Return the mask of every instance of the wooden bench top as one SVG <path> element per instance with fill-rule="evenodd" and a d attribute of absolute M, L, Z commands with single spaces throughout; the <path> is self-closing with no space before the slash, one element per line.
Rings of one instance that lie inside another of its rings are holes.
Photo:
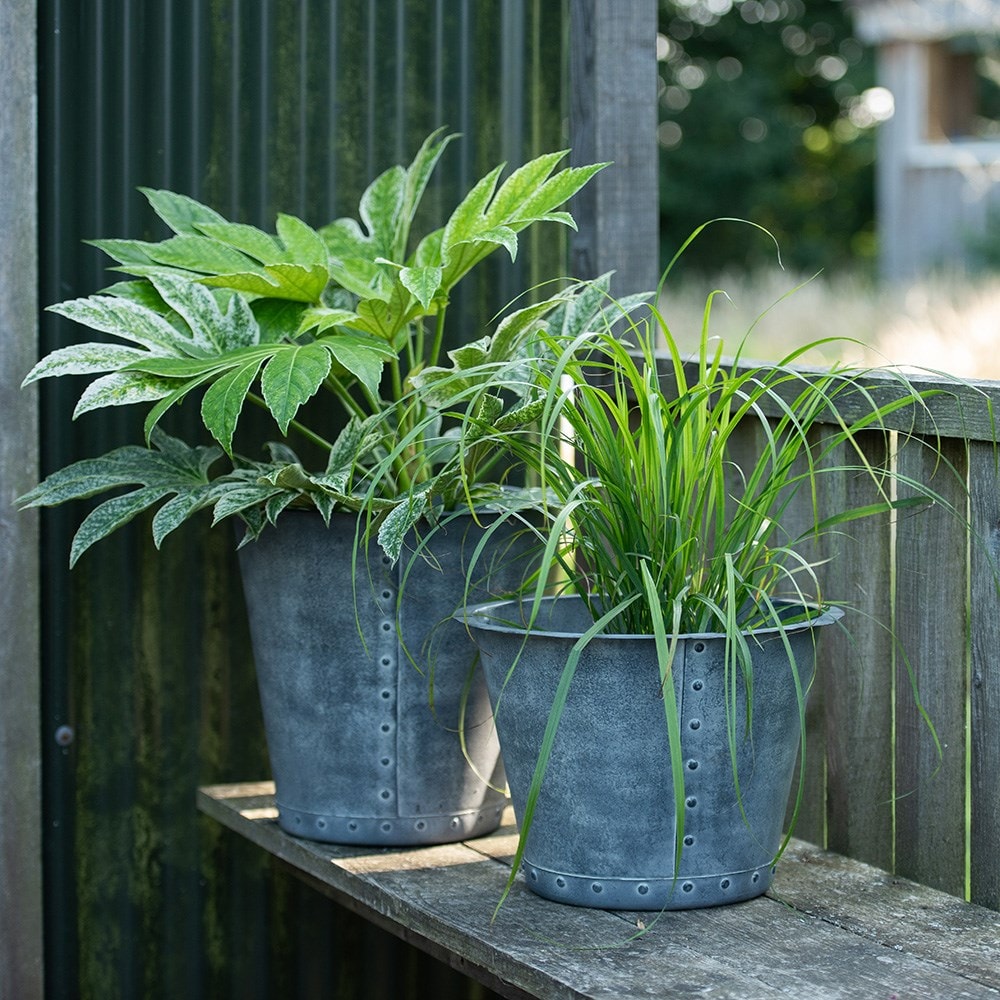
<path fill-rule="evenodd" d="M 780 863 L 772 890 L 757 900 L 714 909 L 646 914 L 589 910 L 542 900 L 517 883 L 494 921 L 490 922 L 506 880 L 516 839 L 512 818 L 495 834 L 457 844 L 424 848 L 372 849 L 321 844 L 288 836 L 278 828 L 271 782 L 204 787 L 197 796 L 200 810 L 267 851 L 324 894 L 509 998 L 710 998 L 714 1000 L 767 1000 L 780 997 L 798 1000 L 952 1000 L 1000 997 L 1000 914 L 795 840 Z"/>

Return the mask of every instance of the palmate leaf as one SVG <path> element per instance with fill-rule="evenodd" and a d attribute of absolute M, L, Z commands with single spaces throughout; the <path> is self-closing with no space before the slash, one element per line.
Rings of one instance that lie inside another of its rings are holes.
<path fill-rule="evenodd" d="M 152 206 L 174 231 L 175 235 L 160 242 L 129 240 L 105 240 L 91 241 L 119 263 L 119 269 L 143 277 L 172 277 L 195 279 L 214 287 L 228 288 L 251 295 L 317 304 L 329 282 L 328 254 L 323 237 L 302 220 L 290 215 L 279 215 L 276 223 L 277 235 L 271 235 L 248 225 L 231 223 L 218 213 L 191 198 L 168 191 L 141 188 Z"/>
<path fill-rule="evenodd" d="M 445 226 L 442 240 L 441 255 L 444 272 L 442 287 L 446 292 L 473 266 L 500 246 L 504 246 L 513 259 L 517 251 L 517 233 L 536 222 L 552 221 L 575 226 L 569 213 L 554 211 L 585 185 L 606 163 L 564 169 L 555 174 L 551 173 L 566 152 L 544 154 L 515 170 L 498 189 L 497 185 L 503 168 L 497 167 L 478 182 L 455 210 Z"/>
<path fill-rule="evenodd" d="M 173 508 L 154 526 L 154 540 L 158 548 L 165 536 L 191 514 L 212 502 L 208 470 L 222 453 L 215 447 L 191 447 L 157 430 L 153 437 L 153 447 L 125 446 L 98 458 L 78 461 L 52 474 L 28 493 L 16 500 L 18 508 L 53 506 L 71 500 L 88 498 L 110 490 L 133 486 L 140 487 L 101 503 L 86 516 L 73 540 L 70 556 L 71 568 L 88 548 L 167 496 L 179 498 Z"/>

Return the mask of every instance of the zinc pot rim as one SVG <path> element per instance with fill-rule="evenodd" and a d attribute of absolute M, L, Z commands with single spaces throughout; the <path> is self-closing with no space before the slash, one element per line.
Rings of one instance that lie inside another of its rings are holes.
<path fill-rule="evenodd" d="M 470 605 L 455 612 L 453 617 L 469 627 L 502 634 L 576 640 L 582 637 L 583 631 L 540 628 L 536 625 L 517 624 L 518 615 L 501 617 L 500 612 L 504 609 L 519 609 L 530 603 L 530 599 L 515 598 Z M 813 609 L 820 613 L 807 621 L 780 626 L 769 626 L 745 630 L 742 634 L 748 636 L 761 636 L 794 633 L 832 624 L 844 616 L 844 609 L 834 605 L 819 605 L 792 600 L 774 600 L 774 605 L 795 606 Z M 602 633 L 593 637 L 591 642 L 602 641 L 625 642 L 648 641 L 654 637 L 649 633 Z M 726 638 L 726 633 L 714 632 L 678 633 L 674 638 L 681 640 L 717 640 Z M 542 605 L 566 601 L 581 601 L 578 595 L 559 595 L 541 598 Z"/>

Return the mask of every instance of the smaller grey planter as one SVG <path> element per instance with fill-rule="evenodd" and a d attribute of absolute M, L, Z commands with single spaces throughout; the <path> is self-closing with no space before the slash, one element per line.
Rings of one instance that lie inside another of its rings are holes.
<path fill-rule="evenodd" d="M 463 604 L 466 564 L 482 534 L 471 516 L 458 517 L 436 534 L 429 548 L 430 558 L 415 561 L 403 586 L 407 555 L 393 568 L 373 543 L 368 561 L 360 554 L 356 584 L 351 572 L 357 520 L 353 515 L 333 515 L 329 529 L 315 512 L 285 511 L 277 525 L 240 549 L 239 555 L 280 824 L 287 832 L 320 841 L 380 845 L 448 843 L 496 829 L 505 803 L 505 776 L 476 648 L 463 626 L 449 617 Z M 507 552 L 479 596 L 509 594 L 518 586 L 521 570 Z M 464 704 L 464 754 L 458 732 Z"/>
<path fill-rule="evenodd" d="M 748 638 L 754 662 L 752 730 L 746 733 L 746 696 L 742 679 L 727 690 L 724 637 L 716 634 L 681 636 L 673 666 L 674 696 L 679 709 L 686 800 L 676 803 L 654 640 L 651 636 L 613 635 L 595 637 L 586 647 L 572 682 L 526 842 L 523 867 L 529 889 L 549 899 L 597 908 L 643 910 L 696 908 L 734 902 L 760 895 L 770 886 L 800 741 L 799 707 L 787 652 L 777 629 L 755 632 Z M 469 609 L 464 615 L 482 652 L 515 811 L 522 817 L 554 694 L 571 649 L 593 620 L 578 597 L 550 598 L 529 635 L 517 623 L 526 620 L 517 601 L 502 602 Z M 786 629 L 804 691 L 813 675 L 815 632 L 804 626 Z M 734 721 L 740 793 L 736 792 L 727 726 L 727 701 Z M 675 868 L 679 808 L 684 817 L 681 863 Z M 843 614 L 838 609 L 814 620 L 813 629 L 830 624 Z"/>

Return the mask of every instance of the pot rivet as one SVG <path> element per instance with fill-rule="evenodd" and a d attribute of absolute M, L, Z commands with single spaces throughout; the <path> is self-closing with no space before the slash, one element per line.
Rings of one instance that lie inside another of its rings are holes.
<path fill-rule="evenodd" d="M 316 823 L 317 828 L 322 830 L 326 828 L 326 821 L 323 819 L 318 819 Z"/>
<path fill-rule="evenodd" d="M 382 757 L 381 762 L 382 766 L 388 766 L 392 763 L 391 762 L 390 758 L 386 757 Z"/>
<path fill-rule="evenodd" d="M 348 823 L 348 829 L 353 832 L 357 831 L 358 825 L 356 821 L 352 821 Z"/>
<path fill-rule="evenodd" d="M 687 762 L 687 768 L 692 771 L 697 770 L 699 765 L 697 760 L 692 759 Z"/>
<path fill-rule="evenodd" d="M 693 719 L 689 724 L 691 730 L 696 730 L 700 729 L 701 723 L 699 719 Z"/>
<path fill-rule="evenodd" d="M 649 893 L 649 888 L 647 884 L 639 884 L 637 888 L 637 892 L 641 895 L 645 895 Z"/>
<path fill-rule="evenodd" d="M 752 882 L 756 883 L 757 882 L 759 881 L 759 876 L 760 878 L 759 872 L 754 872 L 752 876 Z"/>
<path fill-rule="evenodd" d="M 730 886 L 730 881 L 728 878 L 722 880 L 719 887 L 723 890 L 727 890 Z"/>
<path fill-rule="evenodd" d="M 460 825 L 460 821 L 458 817 L 453 817 L 450 822 L 451 829 L 457 829 Z"/>
<path fill-rule="evenodd" d="M 695 841 L 693 836 L 688 835 L 684 839 L 684 844 L 689 847 L 694 845 Z"/>
<path fill-rule="evenodd" d="M 392 693 L 389 689 L 384 689 L 381 693 L 382 698 L 387 700 L 391 698 Z"/>
<path fill-rule="evenodd" d="M 693 647 L 695 652 L 698 653 L 704 652 L 705 648 L 705 644 L 702 642 L 696 642 Z"/>
<path fill-rule="evenodd" d="M 598 882 L 594 882 L 591 887 L 593 892 L 600 893 L 604 890 L 602 884 Z"/>
<path fill-rule="evenodd" d="M 61 747 L 68 747 L 74 742 L 75 736 L 73 728 L 67 725 L 61 725 L 56 730 L 54 734 L 55 742 Z"/>
<path fill-rule="evenodd" d="M 384 733 L 389 733 L 391 729 L 391 725 L 387 723 L 383 723 L 380 730 Z"/>
<path fill-rule="evenodd" d="M 382 832 L 390 832 L 392 828 L 392 824 L 387 822 L 386 822 L 381 825 Z"/>
<path fill-rule="evenodd" d="M 391 795 L 390 791 L 384 789 L 380 794 L 382 799 L 385 800 L 390 799 Z"/>
<path fill-rule="evenodd" d="M 692 684 L 692 689 L 696 691 L 701 691 L 703 688 L 703 681 L 699 680 L 695 680 Z"/>
<path fill-rule="evenodd" d="M 426 822 L 422 820 L 416 821 L 415 827 L 417 830 L 422 831 L 426 828 Z"/>
<path fill-rule="evenodd" d="M 688 808 L 694 808 L 697 804 L 697 799 L 694 797 L 690 797 L 686 800 L 686 804 Z"/>
<path fill-rule="evenodd" d="M 529 876 L 531 880 L 537 882 L 539 877 L 536 869 L 530 869 Z"/>
<path fill-rule="evenodd" d="M 556 878 L 555 883 L 557 887 L 561 888 L 565 888 L 566 882 L 564 878 L 560 876 Z"/>
<path fill-rule="evenodd" d="M 691 882 L 687 882 L 682 885 L 682 890 L 687 893 L 693 891 L 694 886 Z"/>
<path fill-rule="evenodd" d="M 384 621 L 381 626 L 383 631 L 387 632 L 391 631 L 392 627 L 392 623 L 388 621 Z"/>
<path fill-rule="evenodd" d="M 381 660 L 382 665 L 386 667 L 391 666 L 392 662 L 391 658 L 387 656 L 383 656 Z"/>

